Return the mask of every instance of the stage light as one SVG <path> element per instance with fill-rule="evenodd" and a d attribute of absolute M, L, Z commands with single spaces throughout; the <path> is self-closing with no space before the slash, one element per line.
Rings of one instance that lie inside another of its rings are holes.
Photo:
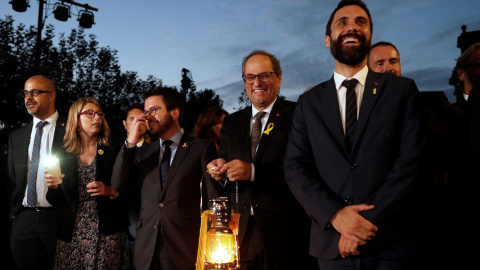
<path fill-rule="evenodd" d="M 84 28 L 91 28 L 94 23 L 94 17 L 93 13 L 86 10 L 82 11 L 81 10 L 79 17 L 81 17 L 77 20 L 79 20 L 79 25 Z"/>
<path fill-rule="evenodd" d="M 55 10 L 53 11 L 55 19 L 59 20 L 60 21 L 67 21 L 70 16 L 70 10 L 68 6 L 57 3 L 56 5 L 55 3 Z"/>
<path fill-rule="evenodd" d="M 13 0 L 9 2 L 12 6 L 13 10 L 17 11 L 18 12 L 25 12 L 29 6 L 29 4 L 28 0 Z"/>

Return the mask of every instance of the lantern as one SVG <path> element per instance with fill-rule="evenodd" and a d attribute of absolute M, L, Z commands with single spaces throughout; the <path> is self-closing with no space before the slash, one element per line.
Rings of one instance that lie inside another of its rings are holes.
<path fill-rule="evenodd" d="M 199 257 L 197 260 L 197 269 L 214 270 L 224 270 L 239 269 L 238 259 L 239 259 L 237 240 L 237 231 L 238 226 L 235 226 L 238 222 L 239 215 L 232 212 L 230 203 L 227 197 L 222 197 L 210 200 L 211 210 L 206 210 L 202 215 L 202 227 L 200 235 L 199 250 Z M 231 216 L 234 216 L 233 221 Z"/>

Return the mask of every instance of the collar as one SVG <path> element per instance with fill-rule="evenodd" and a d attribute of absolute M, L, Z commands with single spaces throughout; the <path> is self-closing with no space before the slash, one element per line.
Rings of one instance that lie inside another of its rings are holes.
<path fill-rule="evenodd" d="M 58 111 L 55 111 L 55 113 L 51 115 L 47 118 L 45 120 L 41 120 L 35 117 L 33 117 L 33 128 L 34 130 L 38 122 L 45 121 L 46 121 L 54 126 L 56 123 L 59 115 Z"/>
<path fill-rule="evenodd" d="M 182 127 L 176 134 L 171 137 L 171 138 L 165 140 L 169 140 L 173 141 L 173 145 L 179 145 L 179 144 L 184 132 L 184 130 Z M 160 139 L 160 145 L 162 145 L 164 140 L 163 141 L 160 137 L 159 141 Z"/>
<path fill-rule="evenodd" d="M 143 139 L 139 141 L 138 141 L 136 145 L 138 146 L 136 147 L 141 147 L 144 143 L 144 139 Z"/>
<path fill-rule="evenodd" d="M 358 81 L 362 86 L 363 88 L 365 85 L 366 79 L 368 72 L 368 67 L 367 65 L 363 68 L 352 77 L 353 78 L 357 79 Z M 337 91 L 341 88 L 342 84 L 345 79 L 350 79 L 352 78 L 348 78 L 334 71 L 334 79 Z"/>
<path fill-rule="evenodd" d="M 275 103 L 277 99 L 277 97 L 268 107 L 263 110 L 263 112 L 266 112 L 268 116 L 270 114 Z M 252 113 L 251 118 L 254 119 L 255 115 L 260 111 L 258 110 L 252 105 Z"/>

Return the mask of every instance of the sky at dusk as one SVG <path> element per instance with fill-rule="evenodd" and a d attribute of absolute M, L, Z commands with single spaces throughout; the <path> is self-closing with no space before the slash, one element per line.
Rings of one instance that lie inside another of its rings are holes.
<path fill-rule="evenodd" d="M 122 71 L 136 71 L 141 79 L 146 79 L 149 74 L 163 80 L 164 85 L 179 87 L 182 67 L 190 70 L 198 90 L 212 89 L 223 99 L 225 109 L 231 113 L 238 104 L 237 98 L 244 89 L 241 73 L 241 61 L 251 50 L 260 49 L 273 53 L 280 59 L 283 75 L 280 93 L 293 102 L 308 87 L 329 79 L 333 75 L 334 61 L 324 42 L 326 22 L 339 1 L 327 0 L 244 0 L 240 1 L 224 0 L 168 0 L 143 0 L 137 1 L 109 0 L 78 2 L 98 8 L 93 27 L 85 30 L 85 34 L 94 34 L 100 46 L 117 50 Z M 413 78 L 421 91 L 431 91 L 444 90 L 452 102 L 453 87 L 448 84 L 456 59 L 460 54 L 460 49 L 456 47 L 462 25 L 467 25 L 467 31 L 480 30 L 480 9 L 477 0 L 364 0 L 371 12 L 373 23 L 373 42 L 388 41 L 396 45 L 400 52 L 403 76 Z M 38 17 L 38 1 L 30 0 L 30 7 L 26 12 L 20 13 L 13 10 L 7 0 L 1 0 L 0 5 L 0 16 L 12 15 L 16 26 L 20 23 L 37 26 Z M 81 8 L 72 6 L 71 11 L 74 15 L 66 23 L 56 20 L 50 10 L 44 23 L 54 25 L 56 35 L 63 32 L 67 35 L 78 26 L 76 15 Z M 52 6 L 57 1 L 46 1 Z"/>

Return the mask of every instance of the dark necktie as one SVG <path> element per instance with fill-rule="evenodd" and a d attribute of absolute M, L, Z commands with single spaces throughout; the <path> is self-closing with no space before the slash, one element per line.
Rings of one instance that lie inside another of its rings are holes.
<path fill-rule="evenodd" d="M 346 98 L 345 119 L 345 135 L 347 139 L 347 143 L 349 143 L 349 147 L 351 147 L 351 143 L 353 139 L 355 132 L 357 120 L 357 99 L 356 95 L 355 88 L 358 82 L 356 79 L 344 80 L 342 84 L 347 88 Z"/>
<path fill-rule="evenodd" d="M 39 161 L 39 155 L 41 143 L 42 134 L 42 130 L 44 126 L 49 122 L 46 121 L 42 121 L 37 123 L 36 128 L 32 153 L 30 165 L 28 184 L 27 195 L 27 202 L 28 206 L 33 207 L 36 205 L 37 198 L 36 193 L 36 186 L 37 176 Z"/>
<path fill-rule="evenodd" d="M 162 189 L 165 185 L 166 179 L 167 179 L 168 171 L 170 167 L 171 152 L 170 145 L 174 142 L 170 140 L 166 140 L 161 144 L 165 146 L 165 148 L 162 159 L 161 164 L 161 179 Z"/>
<path fill-rule="evenodd" d="M 251 135 L 250 139 L 251 153 L 251 158 L 253 162 L 256 154 L 256 149 L 260 140 L 260 137 L 262 130 L 261 131 L 262 125 L 261 120 L 264 116 L 267 113 L 262 111 L 263 112 L 258 112 L 255 117 L 255 121 L 252 127 Z"/>

